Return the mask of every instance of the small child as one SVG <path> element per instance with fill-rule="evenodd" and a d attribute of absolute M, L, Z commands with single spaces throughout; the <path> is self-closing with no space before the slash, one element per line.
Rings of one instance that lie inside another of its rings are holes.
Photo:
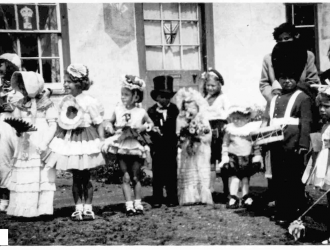
<path fill-rule="evenodd" d="M 228 169 L 227 172 L 230 177 L 229 182 L 230 199 L 227 203 L 227 208 L 234 209 L 238 208 L 240 205 L 240 200 L 238 196 L 239 187 L 242 183 L 242 190 L 241 207 L 250 207 L 253 202 L 252 198 L 249 193 L 249 183 L 250 177 L 262 169 L 262 159 L 260 151 L 257 146 L 253 146 L 250 134 L 253 131 L 257 129 L 256 124 L 249 121 L 253 116 L 253 111 L 248 104 L 242 104 L 240 105 L 232 105 L 228 111 L 229 118 L 228 116 L 229 123 L 225 128 L 225 134 L 223 139 L 222 152 L 222 161 L 217 167 L 217 171 L 226 165 Z"/>
<path fill-rule="evenodd" d="M 141 190 L 140 175 L 141 167 L 148 152 L 149 148 L 144 139 L 144 131 L 150 131 L 153 126 L 153 123 L 144 109 L 137 106 L 143 99 L 143 92 L 145 88 L 145 82 L 137 77 L 136 76 L 126 75 L 122 81 L 121 96 L 122 103 L 117 106 L 116 107 L 107 127 L 106 126 L 106 131 L 115 135 L 106 139 L 102 149 L 103 152 L 116 154 L 123 175 L 122 180 L 122 187 L 126 203 L 126 213 L 128 217 L 137 214 L 143 214 L 143 206 L 141 202 Z M 132 181 L 134 192 L 134 202 L 132 201 L 131 192 L 131 183 Z"/>
<path fill-rule="evenodd" d="M 274 96 L 270 104 L 270 120 L 269 124 L 272 126 L 283 126 L 284 141 L 275 142 L 269 145 L 271 170 L 275 193 L 275 205 L 276 213 L 274 217 L 277 223 L 284 225 L 296 219 L 303 204 L 306 200 L 305 195 L 305 188 L 301 180 L 305 167 L 305 157 L 310 145 L 310 136 L 313 119 L 311 98 L 298 89 L 298 83 L 301 75 L 305 67 L 307 58 L 307 53 L 306 49 L 296 46 L 294 42 L 287 42 L 283 43 L 278 43 L 274 48 L 272 54 L 272 62 L 274 69 L 276 79 L 281 84 L 282 90 L 282 94 L 278 96 Z"/>
<path fill-rule="evenodd" d="M 211 192 L 214 192 L 214 187 L 216 178 L 216 174 L 215 170 L 217 164 L 221 162 L 221 151 L 223 136 L 223 129 L 227 121 L 228 101 L 226 97 L 222 91 L 222 87 L 224 84 L 223 78 L 219 72 L 215 69 L 209 68 L 208 71 L 203 73 L 201 78 L 204 80 L 203 89 L 203 96 L 207 101 L 209 105 L 207 109 L 208 117 L 212 130 L 211 155 Z M 223 183 L 223 189 L 225 196 L 229 196 L 228 177 L 223 170 L 221 174 Z"/>
<path fill-rule="evenodd" d="M 36 217 L 40 215 L 53 215 L 53 205 L 56 173 L 55 169 L 50 169 L 45 166 L 43 159 L 48 148 L 48 145 L 54 136 L 56 129 L 57 111 L 51 100 L 46 96 L 42 94 L 44 86 L 44 80 L 40 75 L 34 72 L 22 72 L 18 71 L 13 74 L 11 81 L 13 88 L 23 94 L 24 98 L 18 102 L 13 116 L 33 124 L 37 129 L 37 131 L 31 132 L 24 132 L 18 139 L 18 143 L 13 158 L 14 162 L 10 181 L 8 188 L 10 191 L 10 199 L 7 211 L 8 215 L 27 217 Z"/>
<path fill-rule="evenodd" d="M 314 169 L 310 178 L 308 184 L 314 185 L 316 187 L 325 190 L 329 190 L 330 186 L 330 167 L 329 160 L 330 138 L 330 87 L 326 87 L 321 89 L 316 99 L 319 109 L 320 114 L 324 123 L 322 130 L 321 136 L 322 140 L 322 147 L 316 159 Z M 327 194 L 328 206 L 328 212 L 325 218 L 327 227 L 327 233 L 329 238 L 323 241 L 322 244 L 330 245 L 330 193 Z"/>
<path fill-rule="evenodd" d="M 158 76 L 153 79 L 154 83 L 154 90 L 151 91 L 151 96 L 157 103 L 148 109 L 148 114 L 155 125 L 153 129 L 153 133 L 152 158 L 153 182 L 153 207 L 157 208 L 161 206 L 163 199 L 163 187 L 166 186 L 167 198 L 166 204 L 170 207 L 176 206 L 178 204 L 177 191 L 177 148 L 178 138 L 176 134 L 176 121 L 179 111 L 176 105 L 170 102 L 175 93 L 173 90 L 173 77 L 169 76 Z"/>
<path fill-rule="evenodd" d="M 198 203 L 207 204 L 213 204 L 212 194 L 210 188 L 211 166 L 210 162 L 211 156 L 211 148 L 210 146 L 212 137 L 210 124 L 205 114 L 206 108 L 209 106 L 207 102 L 198 91 L 189 88 L 187 91 L 184 89 L 180 89 L 177 94 L 177 104 L 180 110 L 180 113 L 177 119 L 177 133 L 180 137 L 182 150 L 180 164 L 178 167 L 178 187 L 179 205 L 189 205 Z"/>
<path fill-rule="evenodd" d="M 91 177 L 90 170 L 104 164 L 105 162 L 101 152 L 101 146 L 104 139 L 104 133 L 102 111 L 104 110 L 97 100 L 82 92 L 89 89 L 93 83 L 89 77 L 89 70 L 85 65 L 79 64 L 70 64 L 65 72 L 64 85 L 66 95 L 59 105 L 60 111 L 58 123 L 59 125 L 55 137 L 50 145 L 51 152 L 46 159 L 46 166 L 51 168 L 56 166 L 57 169 L 71 172 L 73 177 L 72 192 L 75 205 L 75 211 L 71 216 L 72 220 L 80 221 L 83 220 L 91 220 L 95 219 L 95 215 L 92 209 L 93 191 L 93 187 L 89 177 Z M 85 202 L 83 205 L 83 198 Z"/>

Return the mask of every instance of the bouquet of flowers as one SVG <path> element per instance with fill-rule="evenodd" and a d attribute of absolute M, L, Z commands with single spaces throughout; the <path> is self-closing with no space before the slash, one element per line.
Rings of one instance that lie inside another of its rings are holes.
<path fill-rule="evenodd" d="M 186 140 L 189 142 L 187 146 L 187 150 L 188 154 L 193 155 L 197 152 L 196 151 L 198 145 L 201 141 L 201 136 L 205 135 L 211 132 L 211 130 L 200 121 L 194 119 L 189 122 L 188 122 L 186 126 L 182 127 L 180 131 L 180 143 L 181 143 Z"/>

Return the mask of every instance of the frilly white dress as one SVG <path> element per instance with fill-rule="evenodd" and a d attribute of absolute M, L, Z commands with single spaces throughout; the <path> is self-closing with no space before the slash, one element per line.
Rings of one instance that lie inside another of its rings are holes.
<path fill-rule="evenodd" d="M 323 126 L 321 135 L 322 141 L 322 148 L 318 155 L 316 159 L 315 166 L 314 165 L 315 170 L 313 171 L 311 176 L 307 184 L 314 185 L 314 186 L 322 189 L 327 190 L 330 188 L 330 156 L 329 152 L 330 148 L 330 124 L 328 123 Z M 310 172 L 310 170 L 306 169 L 306 171 Z"/>
<path fill-rule="evenodd" d="M 200 136 L 201 142 L 196 144 L 195 150 L 196 154 L 189 154 L 188 149 L 190 142 L 187 138 L 184 142 L 183 141 L 180 159 L 180 163 L 178 167 L 178 196 L 180 205 L 188 205 L 198 203 L 209 204 L 213 204 L 212 194 L 211 193 L 210 186 L 211 166 L 210 162 L 211 156 L 211 146 L 212 132 Z M 211 129 L 208 120 L 200 117 L 202 120 L 203 125 L 211 131 Z"/>
<path fill-rule="evenodd" d="M 14 162 L 9 184 L 8 188 L 10 191 L 10 200 L 7 213 L 9 215 L 28 217 L 35 217 L 44 214 L 53 214 L 53 207 L 54 191 L 56 190 L 55 183 L 56 174 L 55 169 L 48 169 L 44 167 L 44 165 L 36 148 L 41 143 L 48 131 L 50 122 L 56 122 L 58 115 L 58 113 L 52 102 L 51 105 L 37 110 L 35 125 L 38 130 L 34 132 L 25 132 L 18 138 L 18 142 L 14 156 Z M 26 121 L 32 122 L 32 117 L 31 112 L 27 109 L 16 108 L 13 116 L 21 118 Z"/>
<path fill-rule="evenodd" d="M 146 158 L 148 149 L 150 148 L 146 145 L 142 145 L 137 139 L 131 137 L 127 137 L 126 139 L 118 141 L 118 139 L 122 136 L 123 132 L 123 128 L 127 126 L 132 128 L 139 127 L 143 125 L 144 118 L 147 116 L 147 112 L 143 108 L 137 107 L 133 107 L 135 108 L 129 110 L 122 104 L 118 104 L 115 108 L 114 112 L 116 133 L 110 137 L 105 140 L 105 145 L 109 145 L 108 152 L 113 154 L 128 155 L 133 155 L 137 156 L 141 158 Z"/>
<path fill-rule="evenodd" d="M 60 126 L 58 128 L 54 138 L 49 146 L 51 152 L 45 160 L 48 167 L 55 167 L 60 170 L 88 170 L 105 164 L 105 162 L 101 152 L 101 142 L 96 128 L 92 124 L 98 125 L 104 121 L 102 115 L 103 110 L 97 100 L 90 96 L 82 93 L 75 97 L 71 97 L 78 109 L 77 116 L 82 116 L 77 119 L 74 117 L 71 121 L 79 123 L 72 129 L 65 129 Z M 65 97 L 60 105 L 60 107 L 63 107 L 59 114 L 59 118 L 63 124 L 67 124 L 69 126 L 70 121 L 66 119 L 64 113 L 69 112 L 64 108 L 68 106 L 63 102 L 68 100 Z"/>

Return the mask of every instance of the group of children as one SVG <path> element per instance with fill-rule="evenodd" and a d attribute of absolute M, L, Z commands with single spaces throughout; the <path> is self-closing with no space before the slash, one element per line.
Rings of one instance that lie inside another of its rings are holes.
<path fill-rule="evenodd" d="M 7 215 L 30 217 L 53 213 L 53 200 L 55 188 L 55 169 L 70 171 L 73 176 L 72 192 L 76 210 L 72 215 L 72 220 L 87 220 L 96 218 L 92 209 L 93 189 L 90 179 L 90 170 L 105 164 L 102 153 L 115 154 L 122 172 L 122 187 L 125 199 L 126 212 L 128 216 L 143 213 L 140 177 L 141 168 L 146 158 L 152 157 L 153 185 L 153 207 L 158 208 L 164 203 L 168 206 L 200 204 L 213 204 L 212 195 L 216 173 L 220 173 L 224 184 L 224 193 L 229 196 L 226 208 L 250 207 L 254 202 L 249 192 L 249 178 L 264 168 L 264 150 L 260 146 L 256 146 L 251 138 L 251 133 L 260 127 L 260 123 L 251 122 L 255 114 L 254 106 L 250 102 L 228 101 L 222 91 L 224 80 L 219 72 L 211 68 L 200 76 L 203 80 L 203 94 L 193 89 L 180 89 L 177 93 L 173 91 L 173 76 L 159 76 L 153 79 L 154 87 L 150 94 L 156 103 L 146 111 L 140 104 L 143 100 L 146 83 L 137 76 L 127 75 L 121 80 L 121 102 L 116 106 L 112 115 L 108 121 L 104 121 L 104 111 L 102 105 L 95 99 L 84 93 L 92 84 L 87 66 L 72 63 L 65 72 L 64 88 L 66 93 L 57 110 L 49 97 L 49 91 L 44 91 L 44 81 L 38 73 L 15 70 L 9 80 L 8 93 L 18 91 L 23 98 L 16 102 L 6 99 L 8 104 L 14 104 L 14 110 L 2 112 L 27 121 L 36 127 L 38 131 L 28 131 L 17 137 L 8 125 L 1 120 L 1 133 L 0 154 L 1 191 L 0 210 L 7 211 Z M 274 182 L 276 212 L 276 221 L 289 221 L 295 219 L 304 199 L 304 185 L 301 180 L 305 167 L 304 159 L 310 147 L 310 137 L 312 123 L 311 98 L 296 87 L 305 64 L 306 52 L 293 43 L 277 43 L 272 54 L 272 62 L 279 91 L 273 98 L 264 115 L 265 125 L 270 126 L 280 125 L 283 129 L 284 139 L 267 146 L 270 162 L 268 166 Z M 315 177 L 309 180 L 317 186 L 323 187 L 330 184 L 330 176 L 327 165 L 329 142 L 328 124 L 324 126 L 323 132 L 322 160 L 318 160 L 316 165 L 322 165 L 322 171 L 315 171 Z M 330 92 L 328 88 L 319 95 L 320 114 L 326 123 L 330 120 Z M 4 149 L 9 147 L 14 161 L 5 163 Z M 0 61 L 0 66 L 11 59 L 7 56 L 5 61 Z M 105 138 L 105 132 L 109 133 L 111 137 Z M 239 198 L 240 185 L 243 195 Z M 175 96 L 176 104 L 170 101 Z M 164 186 L 166 190 L 166 200 L 164 196 Z M 10 133 L 2 132 L 10 129 Z"/>

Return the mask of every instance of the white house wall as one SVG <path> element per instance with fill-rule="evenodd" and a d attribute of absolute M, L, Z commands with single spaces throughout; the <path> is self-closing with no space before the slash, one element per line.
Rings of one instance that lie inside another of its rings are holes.
<path fill-rule="evenodd" d="M 321 3 L 323 4 L 318 4 L 318 24 L 319 46 L 320 68 L 321 71 L 324 71 L 330 68 L 330 63 L 327 54 L 330 44 L 330 28 L 329 30 L 330 22 L 330 4 L 328 3 Z"/>
<path fill-rule="evenodd" d="M 282 3 L 214 3 L 213 7 L 214 25 L 215 67 L 223 76 L 225 81 L 224 92 L 228 94 L 231 99 L 238 96 L 241 98 L 248 98 L 259 104 L 264 104 L 265 102 L 258 88 L 261 74 L 262 59 L 266 54 L 271 52 L 275 44 L 272 34 L 274 27 L 286 21 L 285 12 L 285 5 Z"/>
<path fill-rule="evenodd" d="M 130 11 L 134 13 L 134 3 L 129 3 L 124 6 L 116 4 L 109 6 L 111 4 L 93 3 L 68 3 L 69 32 L 70 40 L 71 62 L 84 64 L 88 66 L 90 70 L 90 75 L 94 82 L 88 93 L 96 98 L 104 105 L 105 111 L 105 117 L 109 117 L 113 109 L 120 99 L 120 76 L 126 74 L 139 74 L 139 70 L 137 54 L 137 47 L 135 35 L 135 28 L 133 34 L 133 39 L 127 44 L 119 46 L 109 34 L 110 29 L 106 27 L 104 20 L 109 21 L 105 15 L 104 8 L 114 8 L 120 11 Z M 134 25 L 135 26 L 134 14 L 132 15 Z"/>

